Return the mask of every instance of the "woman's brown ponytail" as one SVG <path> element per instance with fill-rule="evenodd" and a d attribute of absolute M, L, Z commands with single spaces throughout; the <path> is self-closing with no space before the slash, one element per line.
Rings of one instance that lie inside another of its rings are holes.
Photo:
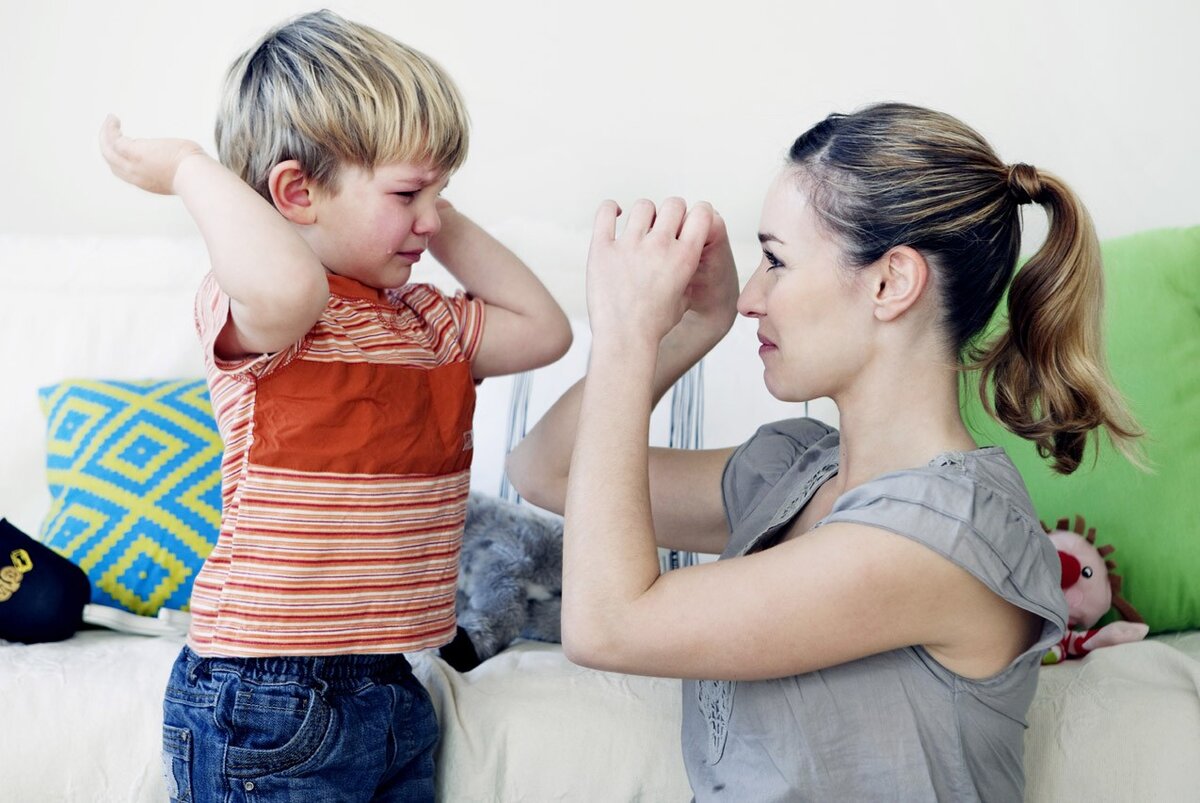
<path fill-rule="evenodd" d="M 1116 446 L 1136 461 L 1132 440 L 1141 434 L 1106 373 L 1101 334 L 1103 279 L 1099 246 L 1089 214 L 1075 195 L 1059 178 L 1020 163 L 1008 169 L 1006 181 L 1016 203 L 1033 202 L 1045 207 L 1049 220 L 1049 232 L 1043 246 L 1017 273 L 1010 286 L 1007 299 L 1008 329 L 987 347 L 973 355 L 981 374 L 980 396 L 986 408 L 1014 433 L 1036 442 L 1040 455 L 1053 459 L 1054 470 L 1067 475 L 1079 467 L 1089 433 L 1103 425 Z M 988 398 L 989 378 L 995 405 Z"/>

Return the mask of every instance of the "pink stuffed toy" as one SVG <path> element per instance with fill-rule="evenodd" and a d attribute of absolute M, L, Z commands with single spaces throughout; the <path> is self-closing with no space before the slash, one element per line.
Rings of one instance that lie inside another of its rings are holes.
<path fill-rule="evenodd" d="M 1115 574 L 1115 562 L 1106 558 L 1115 550 L 1111 545 L 1095 547 L 1095 528 L 1088 528 L 1084 536 L 1084 518 L 1076 516 L 1073 530 L 1067 530 L 1068 519 L 1059 519 L 1053 532 L 1043 525 L 1056 549 L 1062 568 L 1061 584 L 1068 607 L 1068 632 L 1060 642 L 1052 647 L 1043 658 L 1042 664 L 1055 664 L 1067 658 L 1082 657 L 1097 648 L 1141 640 L 1147 635 L 1149 628 L 1134 608 L 1120 596 L 1121 578 Z M 1096 629 L 1089 629 L 1111 609 L 1116 608 L 1126 621 L 1116 621 Z"/>

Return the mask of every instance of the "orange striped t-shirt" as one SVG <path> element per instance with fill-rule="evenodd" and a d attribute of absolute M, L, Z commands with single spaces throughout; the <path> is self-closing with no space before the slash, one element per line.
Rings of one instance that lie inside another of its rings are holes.
<path fill-rule="evenodd" d="M 194 582 L 189 646 L 203 656 L 263 656 L 392 653 L 439 646 L 452 639 L 458 561 L 469 485 L 475 393 L 470 364 L 482 335 L 484 303 L 459 294 L 450 298 L 429 285 L 413 284 L 386 293 L 341 276 L 329 275 L 331 298 L 322 316 L 301 342 L 279 353 L 229 362 L 214 357 L 214 341 L 228 319 L 230 301 L 210 273 L 197 293 L 196 324 L 204 349 L 214 412 L 225 446 L 222 470 L 222 523 L 217 543 Z"/>

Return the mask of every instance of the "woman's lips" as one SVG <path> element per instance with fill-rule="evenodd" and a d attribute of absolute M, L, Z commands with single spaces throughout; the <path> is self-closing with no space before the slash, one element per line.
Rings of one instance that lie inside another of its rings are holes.
<path fill-rule="evenodd" d="M 760 357 L 765 355 L 767 353 L 777 350 L 777 347 L 775 343 L 759 333 L 758 338 L 761 344 L 758 352 Z"/>

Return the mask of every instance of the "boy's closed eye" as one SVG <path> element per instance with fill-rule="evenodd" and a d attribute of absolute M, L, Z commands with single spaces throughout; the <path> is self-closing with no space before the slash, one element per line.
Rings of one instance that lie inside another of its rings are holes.
<path fill-rule="evenodd" d="M 394 191 L 389 194 L 404 198 L 408 200 L 412 200 L 422 193 L 429 192 L 440 197 L 441 192 L 448 186 L 449 182 L 445 181 L 426 185 L 413 189 Z"/>

